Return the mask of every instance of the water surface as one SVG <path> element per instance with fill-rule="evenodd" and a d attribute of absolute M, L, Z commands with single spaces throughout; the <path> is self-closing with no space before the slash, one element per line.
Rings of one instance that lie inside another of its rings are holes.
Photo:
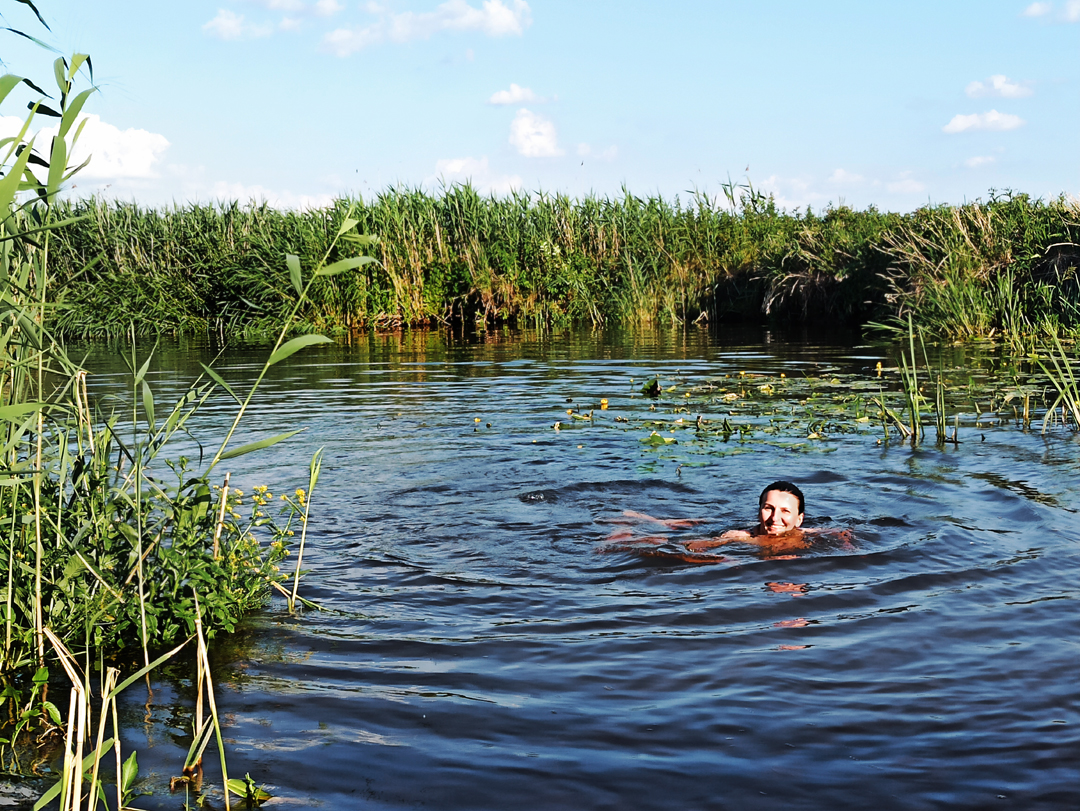
<path fill-rule="evenodd" d="M 662 448 L 644 444 L 646 418 L 671 419 L 685 389 L 730 373 L 821 375 L 873 371 L 882 349 L 695 332 L 667 334 L 496 334 L 464 341 L 433 333 L 382 336 L 301 353 L 274 369 L 239 442 L 300 426 L 307 432 L 235 467 L 234 482 L 284 492 L 303 485 L 311 452 L 325 446 L 324 475 L 317 491 L 302 593 L 328 610 L 291 617 L 276 602 L 230 644 L 215 649 L 231 771 L 267 784 L 285 808 L 484 809 L 526 808 L 1049 809 L 1080 808 L 1080 655 L 1078 482 L 1080 447 L 1073 436 L 964 420 L 957 446 L 884 444 L 868 431 L 792 448 L 780 442 L 696 442 L 691 431 Z M 765 560 L 743 549 L 712 567 L 596 551 L 622 510 L 707 519 L 701 534 L 750 523 L 760 487 L 780 477 L 800 483 L 807 496 L 807 524 L 851 528 L 858 549 L 823 548 L 792 560 Z M 179 808 L 184 799 L 160 788 L 179 768 L 190 740 L 191 684 L 162 679 L 149 712 L 135 687 L 126 696 L 128 739 L 155 794 L 136 803 L 142 808 Z M 169 347 L 150 379 L 162 400 L 191 380 L 199 348 Z M 264 353 L 234 349 L 217 366 L 229 381 L 251 380 Z M 205 412 L 195 431 L 207 444 L 231 411 L 223 399 Z M 637 389 L 651 375 L 678 387 L 655 404 Z M 97 354 L 99 393 L 121 379 L 114 360 Z M 575 420 L 567 411 L 593 412 L 593 420 Z"/>

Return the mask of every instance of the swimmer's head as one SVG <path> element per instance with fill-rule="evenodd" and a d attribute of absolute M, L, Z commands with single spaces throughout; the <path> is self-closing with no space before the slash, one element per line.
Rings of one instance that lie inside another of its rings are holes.
<path fill-rule="evenodd" d="M 795 485 L 786 481 L 777 481 L 766 487 L 759 496 L 759 533 L 767 535 L 779 535 L 798 529 L 803 523 L 805 507 L 805 501 L 802 491 Z"/>
<path fill-rule="evenodd" d="M 768 485 L 761 493 L 759 497 L 759 507 L 764 503 L 769 492 L 775 491 L 789 493 L 795 496 L 798 502 L 798 513 L 802 515 L 805 511 L 805 502 L 804 495 L 798 486 L 788 481 L 781 480 Z"/>

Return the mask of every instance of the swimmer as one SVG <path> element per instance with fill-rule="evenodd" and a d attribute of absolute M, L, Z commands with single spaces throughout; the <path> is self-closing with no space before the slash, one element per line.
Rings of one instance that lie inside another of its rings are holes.
<path fill-rule="evenodd" d="M 793 483 L 781 480 L 768 485 L 759 496 L 759 521 L 756 527 L 743 530 L 729 530 L 718 537 L 687 542 L 685 547 L 692 552 L 699 552 L 733 542 L 743 542 L 758 546 L 771 558 L 792 557 L 788 553 L 810 547 L 809 537 L 817 535 L 833 535 L 844 541 L 846 547 L 851 548 L 852 533 L 845 530 L 815 529 L 802 529 L 805 513 L 805 499 L 801 490 Z"/>
<path fill-rule="evenodd" d="M 784 559 L 796 557 L 792 553 L 811 547 L 811 537 L 825 535 L 843 540 L 845 549 L 855 549 L 851 544 L 854 536 L 847 530 L 823 529 L 802 529 L 805 516 L 805 499 L 801 490 L 789 481 L 777 481 L 767 486 L 759 496 L 758 524 L 751 528 L 730 530 L 716 537 L 678 543 L 679 551 L 671 551 L 672 541 L 665 535 L 638 536 L 630 529 L 614 532 L 608 538 L 603 551 L 624 550 L 644 554 L 678 558 L 694 562 L 722 562 L 723 557 L 708 554 L 708 550 L 731 543 L 745 543 L 759 547 L 767 559 Z M 701 523 L 704 519 L 660 519 L 643 513 L 627 510 L 621 519 L 608 519 L 615 523 L 635 523 L 645 521 L 657 524 L 667 529 L 681 529 Z"/>

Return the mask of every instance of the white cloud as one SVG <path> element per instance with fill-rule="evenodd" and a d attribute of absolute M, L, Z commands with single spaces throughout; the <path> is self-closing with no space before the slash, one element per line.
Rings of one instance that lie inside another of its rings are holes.
<path fill-rule="evenodd" d="M 248 0 L 248 2 L 252 2 L 270 10 L 278 10 L 288 12 L 296 12 L 303 11 L 306 5 L 304 0 Z"/>
<path fill-rule="evenodd" d="M 1024 125 L 1024 120 L 1015 115 L 999 112 L 991 109 L 989 112 L 966 115 L 959 114 L 953 117 L 948 124 L 943 127 L 944 132 L 952 134 L 972 130 L 983 130 L 1002 131 L 1015 129 Z"/>
<path fill-rule="evenodd" d="M 217 16 L 202 26 L 203 31 L 212 36 L 225 40 L 251 39 L 266 36 L 272 33 L 272 26 L 262 25 L 246 22 L 244 17 L 226 9 L 219 9 Z"/>
<path fill-rule="evenodd" d="M 369 3 L 366 7 L 368 12 L 379 18 L 371 25 L 358 28 L 339 28 L 323 37 L 323 48 L 339 56 L 346 56 L 373 44 L 387 40 L 398 43 L 428 38 L 441 31 L 478 31 L 488 36 L 497 37 L 512 35 L 521 36 L 532 21 L 530 8 L 525 0 L 512 0 L 512 5 L 506 5 L 503 0 L 483 0 L 480 8 L 473 7 L 465 0 L 448 0 L 431 12 L 411 12 L 393 13 L 377 3 Z"/>
<path fill-rule="evenodd" d="M 1073 23 L 1080 22 L 1080 0 L 1067 0 L 1058 19 L 1068 23 Z M 1022 14 L 1028 17 L 1043 17 L 1049 15 L 1053 10 L 1053 4 L 1049 2 L 1034 2 L 1025 8 Z"/>
<path fill-rule="evenodd" d="M 489 98 L 488 103 L 494 105 L 506 105 L 519 104 L 527 102 L 541 102 L 545 100 L 539 97 L 529 88 L 524 88 L 511 82 L 509 89 L 497 91 Z"/>
<path fill-rule="evenodd" d="M 315 14 L 319 16 L 331 16 L 343 10 L 345 6 L 337 0 L 317 0 L 314 6 Z"/>
<path fill-rule="evenodd" d="M 82 115 L 72 132 L 82 125 L 80 137 L 68 160 L 69 166 L 76 166 L 90 157 L 90 163 L 72 178 L 74 183 L 84 180 L 109 181 L 158 177 L 157 166 L 170 144 L 165 136 L 142 129 L 129 128 L 125 130 L 103 121 L 96 114 Z M 50 140 L 58 131 L 58 126 L 53 125 L 40 129 L 36 135 L 36 150 L 47 158 Z M 16 136 L 24 122 L 17 116 L 0 116 L 0 137 Z"/>
<path fill-rule="evenodd" d="M 997 161 L 996 157 L 992 156 L 974 156 L 964 161 L 964 165 L 969 168 L 976 168 L 994 163 Z"/>
<path fill-rule="evenodd" d="M 992 75 L 986 82 L 974 81 L 968 84 L 965 90 L 966 94 L 972 98 L 987 96 L 993 96 L 1007 98 L 1018 98 L 1030 96 L 1033 92 L 1030 87 L 1016 82 L 1010 82 L 1005 75 Z"/>
<path fill-rule="evenodd" d="M 603 149 L 595 150 L 587 143 L 579 143 L 576 150 L 578 156 L 594 158 L 599 160 L 608 162 L 613 161 L 618 157 L 618 145 L 611 145 Z"/>
<path fill-rule="evenodd" d="M 552 122 L 522 107 L 518 112 L 511 124 L 509 141 L 524 157 L 554 157 L 564 154 L 557 144 L 556 130 Z"/>
<path fill-rule="evenodd" d="M 470 157 L 438 160 L 436 166 L 437 177 L 428 178 L 427 184 L 439 183 L 456 184 L 468 182 L 481 193 L 506 194 L 522 187 L 522 178 L 517 175 L 502 175 L 492 172 L 489 166 L 488 160 L 485 156 L 478 159 Z"/>
<path fill-rule="evenodd" d="M 828 179 L 830 183 L 845 185 L 853 185 L 862 183 L 866 178 L 858 174 L 850 172 L 841 168 L 837 168 Z"/>
<path fill-rule="evenodd" d="M 924 192 L 926 188 L 925 184 L 911 177 L 911 172 L 903 172 L 897 180 L 886 183 L 886 188 L 890 193 L 905 194 L 912 194 Z"/>

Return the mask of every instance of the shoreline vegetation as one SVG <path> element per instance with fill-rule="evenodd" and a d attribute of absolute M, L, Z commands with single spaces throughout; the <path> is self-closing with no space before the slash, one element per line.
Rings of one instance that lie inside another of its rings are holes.
<path fill-rule="evenodd" d="M 836 207 L 787 213 L 749 183 L 725 185 L 718 200 L 699 193 L 686 201 L 636 197 L 628 191 L 614 198 L 515 193 L 507 197 L 483 197 L 468 185 L 446 187 L 437 195 L 409 189 L 391 189 L 371 199 L 339 199 L 328 207 L 293 213 L 255 204 L 191 204 L 164 209 L 93 199 L 57 203 L 56 218 L 65 222 L 52 233 L 49 322 L 66 337 L 96 338 L 126 335 L 132 325 L 139 334 L 258 336 L 273 332 L 296 303 L 296 292 L 277 270 L 284 253 L 298 254 L 305 267 L 326 252 L 347 212 L 378 242 L 370 251 L 379 261 L 353 273 L 317 280 L 294 328 L 340 334 L 358 330 L 448 324 L 562 326 L 575 323 L 640 325 L 769 321 L 796 325 L 823 322 L 846 327 L 884 326 L 905 334 L 909 316 L 922 335 L 947 340 L 990 338 L 1022 343 L 1039 334 L 1076 339 L 1080 326 L 1080 202 L 1064 196 L 1047 201 L 1012 192 L 990 194 L 987 201 L 926 207 L 904 214 Z M 358 256 L 362 247 L 342 242 L 329 260 Z"/>
<path fill-rule="evenodd" d="M 83 167 L 70 161 L 83 130 L 82 108 L 95 92 L 91 57 L 79 53 L 52 61 L 53 90 L 48 93 L 32 80 L 12 74 L 0 75 L 0 105 L 29 88 L 33 94 L 19 134 L 0 140 L 0 622 L 0 771 L 15 779 L 53 778 L 33 807 L 77 811 L 105 804 L 105 784 L 115 787 L 115 808 L 125 808 L 138 792 L 135 752 L 122 760 L 117 696 L 143 678 L 149 691 L 151 672 L 184 650 L 194 663 L 196 699 L 191 747 L 172 785 L 198 797 L 216 790 L 203 784 L 203 756 L 214 739 L 220 773 L 220 798 L 228 811 L 231 792 L 250 805 L 268 797 L 250 778 L 229 780 L 207 642 L 232 631 L 246 614 L 265 605 L 274 591 L 284 596 L 290 614 L 311 603 L 298 594 L 311 502 L 321 467 L 321 450 L 310 460 L 304 486 L 277 498 L 260 484 L 248 497 L 229 484 L 228 461 L 286 440 L 303 428 L 268 437 L 240 426 L 270 367 L 311 345 L 332 341 L 319 333 L 290 336 L 317 280 L 355 271 L 377 260 L 364 255 L 331 262 L 340 242 L 362 255 L 373 240 L 356 232 L 357 221 L 343 212 L 322 253 L 303 265 L 296 254 L 279 254 L 275 267 L 292 292 L 290 306 L 280 312 L 263 367 L 250 387 L 234 387 L 208 364 L 175 403 L 161 403 L 147 379 L 157 349 L 141 351 L 133 323 L 127 329 L 128 394 L 113 401 L 94 402 L 88 395 L 85 367 L 68 355 L 54 315 L 62 311 L 68 281 L 55 277 L 59 229 L 85 222 L 57 197 Z M 232 424 L 193 459 L 177 454 L 172 438 L 189 435 L 191 419 L 211 397 L 229 397 L 234 405 Z M 285 558 L 296 549 L 295 562 L 286 573 Z M 32 2 L 20 0 L 47 27 Z M 38 39 L 14 29 L 5 29 L 40 44 Z"/>

